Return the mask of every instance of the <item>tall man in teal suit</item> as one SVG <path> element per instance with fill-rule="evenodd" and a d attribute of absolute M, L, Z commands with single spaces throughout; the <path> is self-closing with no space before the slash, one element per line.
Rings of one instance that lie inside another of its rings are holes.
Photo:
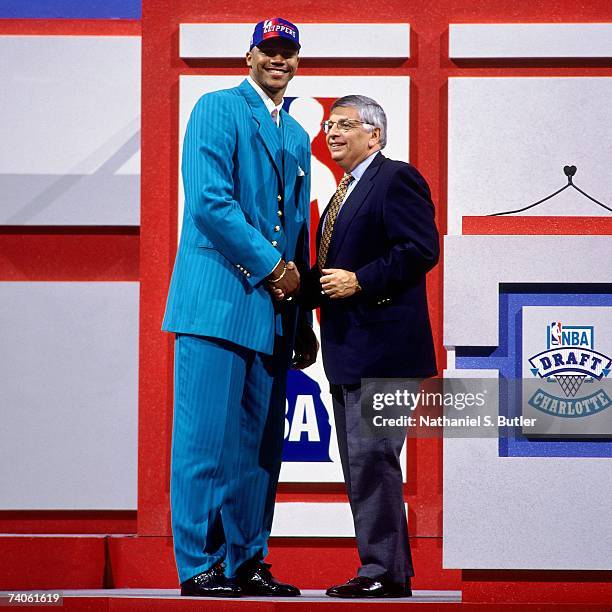
<path fill-rule="evenodd" d="M 299 35 L 296 27 L 284 19 L 276 18 L 257 23 L 246 60 L 250 75 L 238 87 L 203 95 L 193 109 L 185 135 L 182 164 L 185 196 L 185 209 L 180 243 L 171 282 L 163 329 L 175 333 L 174 418 L 171 481 L 171 502 L 175 555 L 183 596 L 300 595 L 298 588 L 276 581 L 265 562 L 283 445 L 286 376 L 295 348 L 294 367 L 305 367 L 315 361 L 317 345 L 308 316 L 300 311 L 294 296 L 299 289 L 301 271 L 309 269 L 308 228 L 310 197 L 310 145 L 307 133 L 282 109 L 283 95 L 299 64 Z M 270 293 L 278 287 L 285 299 L 277 302 Z"/>

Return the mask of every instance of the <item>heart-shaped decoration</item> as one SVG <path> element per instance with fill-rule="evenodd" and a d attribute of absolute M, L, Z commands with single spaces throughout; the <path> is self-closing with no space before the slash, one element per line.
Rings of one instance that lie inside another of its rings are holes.
<path fill-rule="evenodd" d="M 563 170 L 566 176 L 573 176 L 575 175 L 577 170 L 576 166 L 572 165 L 573 166 L 564 166 Z"/>

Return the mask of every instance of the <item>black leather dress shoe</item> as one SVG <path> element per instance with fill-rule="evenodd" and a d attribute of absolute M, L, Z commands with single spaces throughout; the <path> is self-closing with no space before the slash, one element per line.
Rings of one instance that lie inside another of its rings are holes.
<path fill-rule="evenodd" d="M 292 597 L 298 596 L 301 594 L 299 589 L 292 585 L 279 582 L 274 578 L 270 571 L 270 565 L 259 561 L 255 561 L 251 560 L 242 565 L 238 570 L 236 574 L 236 581 L 241 588 L 244 595 L 263 596 Z"/>
<path fill-rule="evenodd" d="M 378 598 L 409 597 L 413 595 L 409 585 L 394 583 L 382 580 L 376 580 L 368 577 L 358 576 L 341 585 L 333 586 L 326 591 L 326 595 L 331 597 L 346 598 Z"/>
<path fill-rule="evenodd" d="M 232 580 L 225 577 L 222 564 L 217 564 L 211 568 L 189 579 L 181 584 L 181 595 L 186 596 L 209 597 L 239 597 L 243 594 L 241 588 Z"/>

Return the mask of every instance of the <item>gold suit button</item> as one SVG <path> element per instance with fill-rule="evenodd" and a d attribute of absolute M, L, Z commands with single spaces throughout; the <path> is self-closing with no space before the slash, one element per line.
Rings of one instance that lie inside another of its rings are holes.
<path fill-rule="evenodd" d="M 278 244 L 279 243 L 275 240 L 274 240 L 272 241 L 271 242 L 272 246 L 276 247 Z"/>
<path fill-rule="evenodd" d="M 277 195 L 277 199 L 279 202 L 282 201 L 282 196 L 283 195 L 279 194 Z"/>
<path fill-rule="evenodd" d="M 281 231 L 280 230 L 280 226 L 278 225 L 277 225 L 274 227 L 274 231 L 277 232 Z"/>
<path fill-rule="evenodd" d="M 278 210 L 277 213 L 278 216 L 281 217 L 283 216 L 283 212 L 280 210 Z"/>

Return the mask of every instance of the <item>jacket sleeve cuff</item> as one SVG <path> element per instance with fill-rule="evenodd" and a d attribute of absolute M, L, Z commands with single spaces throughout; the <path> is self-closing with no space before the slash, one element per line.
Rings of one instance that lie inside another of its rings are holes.
<path fill-rule="evenodd" d="M 257 266 L 258 270 L 251 270 L 239 263 L 235 264 L 238 269 L 245 275 L 245 278 L 249 285 L 254 288 L 269 276 L 278 264 L 282 257 L 280 257 L 278 252 L 275 248 L 270 246 L 270 250 L 264 254 L 262 262 Z"/>
<path fill-rule="evenodd" d="M 362 292 L 367 295 L 372 294 L 376 294 L 380 289 L 376 280 L 376 271 L 372 269 L 371 263 L 354 272 Z"/>

